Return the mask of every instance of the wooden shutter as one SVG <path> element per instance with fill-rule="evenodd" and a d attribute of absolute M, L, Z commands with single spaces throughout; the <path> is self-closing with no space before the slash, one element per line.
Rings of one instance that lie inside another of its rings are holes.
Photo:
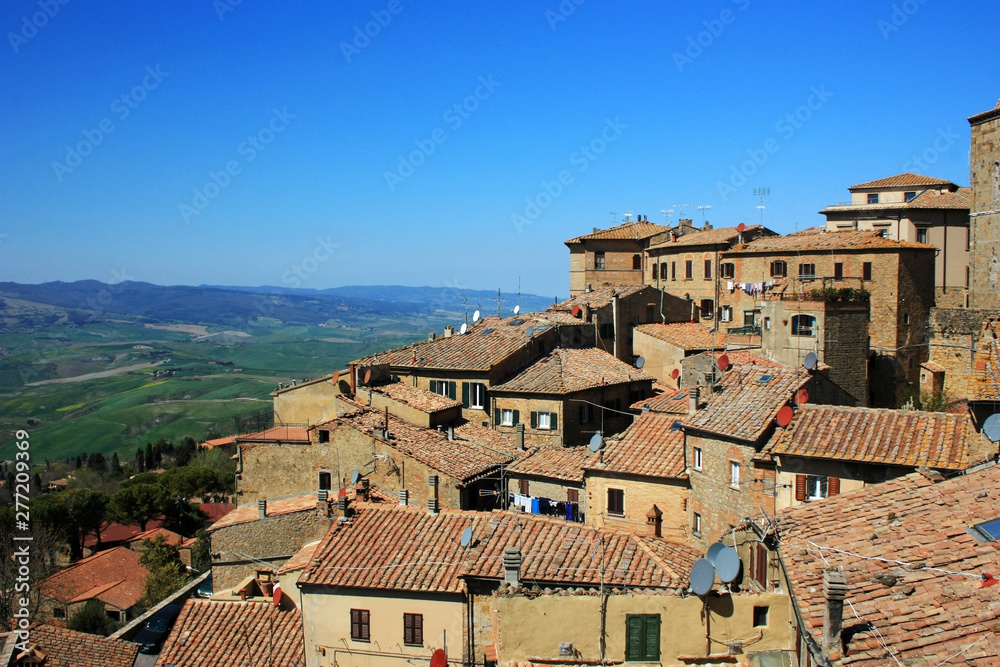
<path fill-rule="evenodd" d="M 523 479 L 518 481 L 519 487 L 519 491 L 520 495 L 524 495 L 525 496 L 529 495 L 529 480 Z"/>
<path fill-rule="evenodd" d="M 370 639 L 370 623 L 369 610 L 360 610 L 361 619 L 361 623 L 362 639 L 366 640 L 366 641 Z"/>
<path fill-rule="evenodd" d="M 538 413 L 535 411 L 530 412 L 530 427 L 533 429 L 537 428 L 537 417 Z"/>
<path fill-rule="evenodd" d="M 455 400 L 456 398 L 456 382 L 451 380 L 448 384 L 448 394 L 450 399 Z"/>
<path fill-rule="evenodd" d="M 567 502 L 578 503 L 579 501 L 579 489 L 567 489 Z"/>
<path fill-rule="evenodd" d="M 558 419 L 556 413 L 550 413 L 550 428 L 553 430 L 557 430 L 558 426 Z"/>
<path fill-rule="evenodd" d="M 754 579 L 766 589 L 767 583 L 767 566 L 768 552 L 766 548 L 763 544 L 757 543 L 753 551 L 754 557 Z"/>
<path fill-rule="evenodd" d="M 513 425 L 517 426 L 520 422 L 519 421 L 519 411 L 517 410 L 513 410 Z"/>
<path fill-rule="evenodd" d="M 660 637 L 660 619 L 659 615 L 649 615 L 645 617 L 644 654 L 642 658 L 644 660 L 656 661 L 659 659 Z"/>
<path fill-rule="evenodd" d="M 351 635 L 352 639 L 359 639 L 361 635 L 360 624 L 360 610 L 353 609 L 350 611 L 351 617 Z"/>
<path fill-rule="evenodd" d="M 840 479 L 836 477 L 828 477 L 828 495 L 838 495 L 840 492 Z"/>
<path fill-rule="evenodd" d="M 501 425 L 501 418 L 502 410 L 497 406 L 494 410 L 494 425 Z"/>
<path fill-rule="evenodd" d="M 462 382 L 462 405 L 464 408 L 468 408 L 470 404 L 470 387 L 468 382 Z"/>
<path fill-rule="evenodd" d="M 437 381 L 435 380 L 430 380 L 429 383 L 429 391 L 432 393 L 437 393 Z"/>
<path fill-rule="evenodd" d="M 807 477 L 804 475 L 796 475 L 795 480 L 795 500 L 802 501 L 806 499 L 806 493 Z"/>
<path fill-rule="evenodd" d="M 627 615 L 626 660 L 637 660 L 641 659 L 642 653 L 642 617 L 635 615 Z"/>
<path fill-rule="evenodd" d="M 423 645 L 422 620 L 424 615 L 420 614 L 413 614 L 413 630 L 414 644 Z"/>
<path fill-rule="evenodd" d="M 414 644 L 414 629 L 413 627 L 414 615 L 406 613 L 404 613 L 404 644 Z"/>

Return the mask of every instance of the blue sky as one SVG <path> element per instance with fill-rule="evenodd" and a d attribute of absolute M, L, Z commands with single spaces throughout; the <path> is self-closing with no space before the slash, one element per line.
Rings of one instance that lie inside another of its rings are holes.
<path fill-rule="evenodd" d="M 968 185 L 969 115 L 994 107 L 1000 94 L 999 4 L 933 0 L 801 3 L 724 0 L 697 3 L 580 1 L 478 3 L 421 1 L 277 3 L 229 0 L 159 3 L 6 0 L 0 8 L 0 124 L 0 281 L 141 280 L 162 284 L 276 285 L 321 288 L 347 284 L 403 284 L 516 290 L 551 296 L 568 294 L 568 238 L 621 220 L 628 210 L 658 222 L 678 220 L 677 203 L 699 224 L 703 214 L 717 227 L 761 220 L 753 188 L 768 187 L 762 220 L 775 231 L 788 232 L 821 223 L 820 208 L 847 197 L 850 184 L 912 170 Z"/>

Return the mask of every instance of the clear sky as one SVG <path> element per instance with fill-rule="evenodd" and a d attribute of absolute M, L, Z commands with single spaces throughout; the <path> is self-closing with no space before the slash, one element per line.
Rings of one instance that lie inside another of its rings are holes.
<path fill-rule="evenodd" d="M 820 208 L 848 197 L 848 185 L 911 170 L 968 185 L 969 115 L 993 108 L 1000 94 L 1000 2 L 924 0 L 805 3 L 722 0 L 702 2 L 563 0 L 482 3 L 420 0 L 332 2 L 4 0 L 0 14 L 0 281 L 139 280 L 162 284 L 278 285 L 323 288 L 347 284 L 402 284 L 514 290 L 553 296 L 568 294 L 568 238 L 621 220 L 628 210 L 659 222 L 685 216 L 723 226 L 761 220 L 753 188 L 767 187 L 763 223 L 779 233 L 821 224 Z"/>

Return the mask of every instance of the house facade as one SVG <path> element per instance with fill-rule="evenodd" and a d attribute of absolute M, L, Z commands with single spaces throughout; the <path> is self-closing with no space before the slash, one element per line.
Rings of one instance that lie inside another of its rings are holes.
<path fill-rule="evenodd" d="M 606 283 L 633 285 L 644 284 L 643 276 L 646 272 L 646 251 L 652 238 L 666 231 L 667 227 L 649 222 L 642 215 L 637 222 L 629 222 L 606 229 L 594 228 L 592 233 L 572 238 L 565 242 L 570 252 L 570 297 L 586 292 L 588 285 L 594 286 Z"/>
<path fill-rule="evenodd" d="M 970 265 L 970 308 L 1000 309 L 1000 101 L 994 109 L 977 114 L 969 118 L 971 129 L 971 151 L 970 162 L 972 197 L 970 217 L 971 238 Z"/>

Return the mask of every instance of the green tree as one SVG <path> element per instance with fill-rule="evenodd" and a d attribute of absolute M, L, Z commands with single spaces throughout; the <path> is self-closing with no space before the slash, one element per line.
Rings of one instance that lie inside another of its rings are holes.
<path fill-rule="evenodd" d="M 141 447 L 137 447 L 135 457 L 135 462 L 138 473 L 142 473 L 145 472 L 145 457 L 143 449 Z"/>
<path fill-rule="evenodd" d="M 147 442 L 145 450 L 145 461 L 146 469 L 149 470 L 156 468 L 153 447 L 152 442 Z"/>
<path fill-rule="evenodd" d="M 168 501 L 169 497 L 162 486 L 153 484 L 136 484 L 121 488 L 118 492 L 111 496 L 108 508 L 110 516 L 115 520 L 124 524 L 137 523 L 142 531 L 146 531 L 146 525 L 148 521 L 157 517 L 164 513 L 164 508 Z"/>
<path fill-rule="evenodd" d="M 88 467 L 97 472 L 103 473 L 107 471 L 108 466 L 106 457 L 102 454 L 98 452 L 91 455 L 88 460 Z"/>
<path fill-rule="evenodd" d="M 78 611 L 71 616 L 67 623 L 67 627 L 71 630 L 104 636 L 110 635 L 114 627 L 114 623 L 106 614 L 104 605 L 100 600 L 91 599 Z"/>
<path fill-rule="evenodd" d="M 185 584 L 184 567 L 180 560 L 178 547 L 168 543 L 163 535 L 158 535 L 155 540 L 143 540 L 144 550 L 138 561 L 150 571 L 144 582 L 144 592 L 142 603 L 149 608 L 156 605 Z"/>
<path fill-rule="evenodd" d="M 204 529 L 197 530 L 196 539 L 192 549 L 192 567 L 200 572 L 204 572 L 211 568 L 210 541 L 207 533 Z"/>
<path fill-rule="evenodd" d="M 100 527 L 106 517 L 109 498 L 107 493 L 84 488 L 75 488 L 63 492 L 36 497 L 31 502 L 31 512 L 32 518 L 53 529 L 66 541 L 69 547 L 71 560 L 82 559 L 84 540 L 87 534 L 95 534 L 100 545 Z"/>
<path fill-rule="evenodd" d="M 113 453 L 111 461 L 111 466 L 110 468 L 113 473 L 121 473 L 122 469 L 120 459 L 117 451 Z"/>
<path fill-rule="evenodd" d="M 161 475 L 160 481 L 171 495 L 187 499 L 194 498 L 206 494 L 220 491 L 220 477 L 215 471 L 211 469 L 189 466 L 170 469 Z"/>
<path fill-rule="evenodd" d="M 83 465 L 82 458 L 82 457 L 78 455 L 76 459 L 76 463 L 75 465 L 76 469 L 81 469 Z"/>

